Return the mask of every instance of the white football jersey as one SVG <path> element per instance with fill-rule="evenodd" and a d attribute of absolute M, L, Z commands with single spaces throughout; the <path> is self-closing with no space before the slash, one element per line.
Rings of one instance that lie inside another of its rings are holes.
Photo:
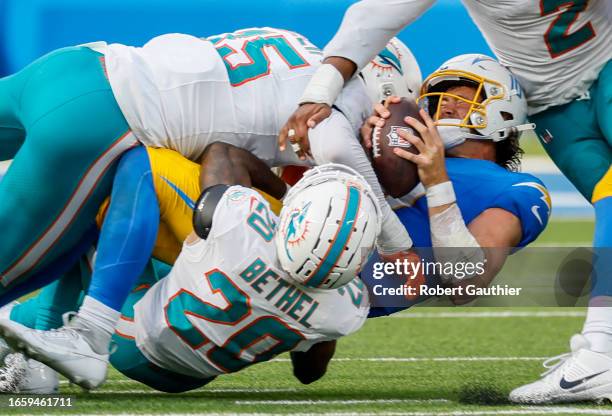
<path fill-rule="evenodd" d="M 547 0 L 462 0 L 476 24 L 501 63 L 509 67 L 516 75 L 527 94 L 530 114 L 583 97 L 605 63 L 612 58 L 612 18 L 610 14 L 610 0 L 585 0 L 573 1 Z M 325 56 L 342 56 L 352 60 L 361 68 L 375 56 L 393 36 L 427 10 L 436 0 L 362 0 L 352 5 L 348 10 L 338 32 L 325 49 Z M 471 52 L 466 42 L 466 53 Z M 441 62 L 449 57 L 440 57 Z"/>
<path fill-rule="evenodd" d="M 303 164 L 289 146 L 282 154 L 278 149 L 277 137 L 282 126 L 297 107 L 300 96 L 322 58 L 322 52 L 304 37 L 293 32 L 269 28 L 251 28 L 203 39 L 184 34 L 168 34 L 154 38 L 141 48 L 115 44 L 95 48 L 104 53 L 109 80 L 118 103 L 136 137 L 147 146 L 173 149 L 192 160 L 197 161 L 208 144 L 214 141 L 223 141 L 250 151 L 269 165 Z M 350 115 L 360 115 L 363 111 L 351 109 L 351 103 L 342 111 L 350 119 L 361 125 L 362 119 Z"/>
<path fill-rule="evenodd" d="M 170 274 L 155 284 L 135 306 L 134 325 L 136 343 L 144 355 L 153 363 L 168 370 L 194 377 L 205 378 L 236 371 L 255 363 L 268 360 L 280 353 L 291 350 L 305 351 L 318 342 L 333 340 L 356 331 L 363 325 L 369 310 L 369 302 L 366 287 L 357 279 L 339 290 L 327 290 L 298 287 L 285 278 L 278 264 L 275 246 L 272 238 L 277 219 L 269 209 L 268 204 L 256 191 L 235 185 L 226 192 L 216 209 L 210 236 L 191 245 L 185 244 Z"/>
<path fill-rule="evenodd" d="M 498 60 L 515 74 L 527 95 L 530 114 L 538 113 L 552 106 L 561 105 L 585 96 L 589 88 L 605 64 L 612 59 L 612 16 L 606 11 L 606 4 L 612 0 L 583 0 L 570 2 L 554 0 L 463 0 L 470 15 L 481 31 Z"/>

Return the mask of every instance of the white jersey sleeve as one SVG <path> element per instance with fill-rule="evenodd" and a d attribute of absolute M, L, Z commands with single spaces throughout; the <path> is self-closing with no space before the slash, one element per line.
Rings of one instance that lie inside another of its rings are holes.
<path fill-rule="evenodd" d="M 270 210 L 267 202 L 256 192 L 250 189 L 236 186 L 229 189 L 221 199 L 215 211 L 210 237 L 191 245 L 185 244 L 170 274 L 155 284 L 135 306 L 134 331 L 137 346 L 150 361 L 165 369 L 194 377 L 206 378 L 236 371 L 255 363 L 268 360 L 280 353 L 291 350 L 307 350 L 315 343 L 336 339 L 359 329 L 367 317 L 369 301 L 364 285 L 358 280 L 339 290 L 319 290 L 296 286 L 286 279 L 279 267 L 273 237 L 277 219 Z"/>
<path fill-rule="evenodd" d="M 472 18 L 481 31 L 497 58 L 515 74 L 527 95 L 529 114 L 535 114 L 553 106 L 563 105 L 577 98 L 585 98 L 589 88 L 605 64 L 612 59 L 612 17 L 610 13 L 610 0 L 589 0 L 566 2 L 551 0 L 463 0 Z"/>
<path fill-rule="evenodd" d="M 278 150 L 277 137 L 281 127 L 298 105 L 298 98 L 322 58 L 322 52 L 302 36 L 291 31 L 269 28 L 252 28 L 215 36 L 204 39 L 184 34 L 169 34 L 156 37 L 140 48 L 113 43 L 104 48 L 107 71 L 112 90 L 130 127 L 138 139 L 147 146 L 173 149 L 192 160 L 197 161 L 208 144 L 214 141 L 223 141 L 248 150 L 270 165 L 292 162 L 301 163 L 290 148 L 282 153 Z"/>
<path fill-rule="evenodd" d="M 377 242 L 378 250 L 384 253 L 392 253 L 405 250 L 412 246 L 412 241 L 406 229 L 391 208 L 379 183 L 373 168 L 360 142 L 359 135 L 359 129 L 371 109 L 371 102 L 365 91 L 362 80 L 357 77 L 349 81 L 336 101 L 331 115 L 309 131 L 309 139 L 314 160 L 318 165 L 328 163 L 336 163 L 345 165 L 354 169 L 363 176 L 371 187 L 379 201 L 383 219 L 382 230 Z M 357 118 L 356 103 L 362 102 L 361 111 Z M 353 106 L 353 111 L 349 110 L 349 103 Z"/>
<path fill-rule="evenodd" d="M 407 25 L 423 14 L 436 0 L 362 0 L 354 4 L 347 9 L 340 27 L 336 34 L 324 49 L 324 57 L 337 56 L 349 59 L 357 65 L 358 69 L 362 68 L 376 56 L 380 51 L 384 49 L 388 42 Z"/>

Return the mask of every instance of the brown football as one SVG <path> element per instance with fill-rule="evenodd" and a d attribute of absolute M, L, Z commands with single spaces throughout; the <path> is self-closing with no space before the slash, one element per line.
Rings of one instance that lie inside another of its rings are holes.
<path fill-rule="evenodd" d="M 406 116 L 410 116 L 422 122 L 416 102 L 403 99 L 398 103 L 389 105 L 390 117 L 386 119 L 383 127 L 377 127 L 373 130 L 372 143 L 372 163 L 380 184 L 391 197 L 400 197 L 410 192 L 419 182 L 417 166 L 413 163 L 394 154 L 393 147 L 399 147 L 413 153 L 419 153 L 413 146 L 402 139 L 396 132 L 400 129 L 406 129 L 419 138 L 421 136 L 403 121 Z"/>

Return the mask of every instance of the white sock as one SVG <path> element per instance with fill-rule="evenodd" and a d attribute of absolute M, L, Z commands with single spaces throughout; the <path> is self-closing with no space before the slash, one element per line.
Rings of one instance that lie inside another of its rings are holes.
<path fill-rule="evenodd" d="M 88 295 L 84 298 L 83 303 L 78 312 L 78 316 L 91 323 L 101 330 L 110 338 L 114 332 L 117 323 L 120 317 L 121 313 L 93 298 Z"/>
<path fill-rule="evenodd" d="M 612 296 L 598 296 L 590 300 L 586 318 L 582 333 L 589 342 L 591 351 L 608 354 L 612 353 Z"/>

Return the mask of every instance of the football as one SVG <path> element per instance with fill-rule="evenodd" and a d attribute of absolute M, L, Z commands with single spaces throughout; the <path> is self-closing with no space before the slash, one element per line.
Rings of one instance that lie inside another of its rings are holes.
<path fill-rule="evenodd" d="M 413 163 L 394 154 L 393 148 L 400 147 L 412 153 L 419 153 L 414 147 L 399 136 L 398 130 L 404 129 L 419 137 L 418 132 L 415 131 L 404 122 L 405 116 L 410 116 L 422 122 L 416 102 L 403 98 L 399 103 L 391 103 L 388 108 L 391 114 L 382 127 L 375 127 L 372 134 L 372 163 L 376 174 L 381 185 L 388 194 L 393 197 L 400 197 L 410 192 L 419 182 L 417 166 Z"/>

